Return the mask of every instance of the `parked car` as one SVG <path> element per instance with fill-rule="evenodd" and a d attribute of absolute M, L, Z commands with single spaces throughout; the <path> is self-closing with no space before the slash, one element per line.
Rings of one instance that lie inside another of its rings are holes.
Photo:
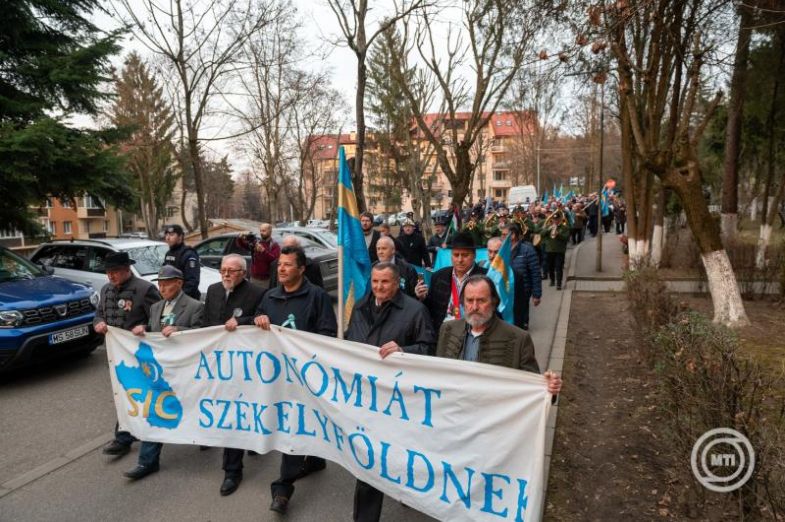
<path fill-rule="evenodd" d="M 310 241 L 324 248 L 331 250 L 337 249 L 338 244 L 337 239 L 337 233 L 324 229 L 297 227 L 282 227 L 274 230 L 274 234 L 282 236 L 291 234 Z"/>
<path fill-rule="evenodd" d="M 407 214 L 406 212 L 400 212 L 396 214 L 391 214 L 388 220 L 388 225 L 392 226 L 401 225 L 406 218 Z"/>
<path fill-rule="evenodd" d="M 98 293 L 87 285 L 75 283 L 53 275 L 47 270 L 5 248 L 0 246 L 0 372 L 49 358 L 70 355 L 87 355 L 102 343 L 103 337 L 94 331 L 92 323 L 99 298 Z"/>
<path fill-rule="evenodd" d="M 234 253 L 243 255 L 250 266 L 251 260 L 250 250 L 238 246 L 236 239 L 240 233 L 230 233 L 209 238 L 199 243 L 194 247 L 199 255 L 202 263 L 208 267 L 219 268 L 223 256 Z M 338 267 L 337 248 L 328 249 L 304 237 L 299 237 L 308 259 L 318 262 L 321 270 L 325 288 L 330 294 L 335 294 L 337 287 Z M 274 229 L 273 238 L 280 243 L 282 236 L 290 232 L 281 232 L 288 229 Z M 306 229 L 311 232 L 315 229 Z"/>
<path fill-rule="evenodd" d="M 374 217 L 373 222 L 374 226 L 378 226 L 381 225 L 386 222 L 388 216 L 384 214 L 379 214 Z"/>
<path fill-rule="evenodd" d="M 150 281 L 156 277 L 169 247 L 165 242 L 139 239 L 103 239 L 95 240 L 53 241 L 42 244 L 31 254 L 31 259 L 34 263 L 53 268 L 55 274 L 75 282 L 84 283 L 98 290 L 109 281 L 105 275 L 104 260 L 105 256 L 112 252 L 127 251 L 130 257 L 137 262 L 130 268 L 135 275 Z M 203 301 L 209 285 L 221 281 L 220 273 L 216 270 L 207 267 L 202 263 L 199 288 Z"/>
<path fill-rule="evenodd" d="M 325 228 L 325 229 L 329 227 L 329 221 L 325 220 L 317 219 L 310 219 L 306 224 L 306 228 Z"/>

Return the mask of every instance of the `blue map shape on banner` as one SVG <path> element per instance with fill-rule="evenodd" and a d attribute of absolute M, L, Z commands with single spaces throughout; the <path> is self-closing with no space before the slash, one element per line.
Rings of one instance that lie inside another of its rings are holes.
<path fill-rule="evenodd" d="M 136 401 L 137 405 L 136 411 L 145 417 L 149 425 L 162 428 L 173 429 L 178 426 L 182 418 L 183 408 L 171 387 L 163 377 L 163 368 L 156 359 L 150 346 L 141 341 L 135 356 L 140 366 L 127 366 L 123 361 L 115 368 L 118 380 L 128 394 L 129 400 Z"/>

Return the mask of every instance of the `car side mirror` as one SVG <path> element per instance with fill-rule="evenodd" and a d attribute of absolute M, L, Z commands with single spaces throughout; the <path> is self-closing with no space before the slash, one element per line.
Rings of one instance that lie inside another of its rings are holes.
<path fill-rule="evenodd" d="M 55 272 L 54 268 L 49 265 L 44 264 L 39 262 L 38 265 L 45 273 L 49 275 L 53 275 Z"/>

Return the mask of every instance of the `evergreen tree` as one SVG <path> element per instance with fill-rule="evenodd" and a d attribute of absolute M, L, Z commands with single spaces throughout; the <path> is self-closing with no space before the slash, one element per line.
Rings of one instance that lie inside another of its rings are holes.
<path fill-rule="evenodd" d="M 140 195 L 140 209 L 149 237 L 156 237 L 161 219 L 178 178 L 178 173 L 175 168 L 174 123 L 174 114 L 163 97 L 161 89 L 152 77 L 144 63 L 135 52 L 128 56 L 121 74 L 116 80 L 116 98 L 109 112 L 109 117 L 114 125 L 128 129 L 130 137 L 122 143 L 129 171 L 134 175 L 137 190 Z"/>
<path fill-rule="evenodd" d="M 116 129 L 100 131 L 73 128 L 65 124 L 66 118 L 76 113 L 95 114 L 105 94 L 101 87 L 109 78 L 109 56 L 117 51 L 116 34 L 103 34 L 87 18 L 99 6 L 98 0 L 5 0 L 0 18 L 0 191 L 4 196 L 0 202 L 0 228 L 15 228 L 29 232 L 39 228 L 29 207 L 43 201 L 46 196 L 70 197 L 89 192 L 117 205 L 129 205 L 134 197 L 121 159 L 111 145 L 119 136 Z"/>

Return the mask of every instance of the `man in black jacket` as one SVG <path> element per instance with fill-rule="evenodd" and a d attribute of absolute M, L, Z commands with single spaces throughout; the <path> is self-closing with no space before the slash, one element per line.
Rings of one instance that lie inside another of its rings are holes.
<path fill-rule="evenodd" d="M 107 255 L 105 259 L 106 274 L 109 281 L 101 288 L 100 299 L 93 322 L 96 333 L 104 335 L 108 332 L 108 325 L 130 331 L 138 325 L 148 323 L 151 306 L 160 300 L 161 296 L 153 284 L 135 276 L 129 267 L 136 262 L 125 252 L 116 252 Z M 115 439 L 102 449 L 104 454 L 120 458 L 130 452 L 131 445 L 137 439 L 127 431 L 119 430 L 119 424 L 115 425 Z"/>
<path fill-rule="evenodd" d="M 230 254 L 223 257 L 220 270 L 222 279 L 221 283 L 215 283 L 208 288 L 205 303 L 203 327 L 222 325 L 229 331 L 234 331 L 240 325 L 248 325 L 252 324 L 255 311 L 265 292 L 261 286 L 250 283 L 246 278 L 247 264 L 245 258 L 238 254 Z M 238 488 L 242 478 L 243 461 L 244 449 L 225 448 L 223 455 L 223 469 L 225 473 L 225 477 L 220 488 L 220 495 L 225 496 L 230 495 Z"/>
<path fill-rule="evenodd" d="M 398 268 L 400 275 L 400 287 L 407 296 L 416 297 L 415 290 L 418 280 L 418 276 L 417 271 L 396 252 L 395 243 L 391 237 L 382 236 L 377 243 L 377 251 L 379 262 L 385 262 L 395 264 Z"/>
<path fill-rule="evenodd" d="M 201 268 L 198 253 L 192 248 L 184 243 L 184 229 L 179 225 L 170 225 L 165 228 L 164 237 L 165 241 L 170 248 L 165 255 L 163 265 L 169 265 L 173 266 L 182 272 L 184 276 L 183 292 L 194 299 L 199 300 L 201 295 L 199 289 Z"/>
<path fill-rule="evenodd" d="M 277 274 L 279 285 L 266 293 L 257 308 L 254 324 L 260 328 L 269 330 L 271 324 L 332 337 L 337 335 L 337 321 L 329 295 L 322 289 L 312 284 L 304 277 L 306 258 L 303 248 L 287 246 L 283 248 L 279 257 Z M 293 482 L 311 473 L 325 469 L 326 463 L 324 459 L 318 457 L 284 454 L 281 462 L 280 477 L 271 484 L 272 500 L 270 510 L 283 514 L 287 511 L 289 501 L 295 489 Z"/>
<path fill-rule="evenodd" d="M 408 219 L 403 223 L 401 232 L 398 237 L 399 247 L 398 251 L 407 262 L 415 266 L 422 267 L 431 267 L 431 261 L 425 241 L 422 235 L 415 231 L 414 222 Z"/>
<path fill-rule="evenodd" d="M 438 251 L 443 248 L 449 248 L 451 238 L 446 226 L 446 219 L 443 217 L 438 217 L 434 223 L 434 233 L 429 240 L 427 244 L 428 250 L 432 257 L 432 264 L 435 264 Z"/>
<path fill-rule="evenodd" d="M 487 273 L 487 269 L 479 266 L 475 263 L 475 244 L 471 234 L 464 232 L 456 233 L 452 240 L 452 266 L 442 268 L 432 275 L 429 289 L 423 282 L 419 282 L 415 290 L 417 298 L 423 301 L 429 312 L 435 330 L 438 331 L 445 320 L 459 319 L 464 318 L 459 297 L 463 283 L 470 275 Z"/>
<path fill-rule="evenodd" d="M 371 278 L 371 291 L 358 302 L 353 311 L 347 332 L 345 336 L 347 340 L 361 342 L 379 347 L 379 356 L 384 359 L 396 352 L 401 352 L 425 355 L 433 354 L 436 337 L 425 308 L 421 303 L 401 292 L 399 284 L 400 274 L 396 264 L 380 262 L 372 267 Z M 384 494 L 365 482 L 357 480 L 356 484 L 354 504 L 354 520 L 361 522 L 378 521 L 381 513 Z"/>
<path fill-rule="evenodd" d="M 363 231 L 365 242 L 368 249 L 371 263 L 378 261 L 376 249 L 376 245 L 381 233 L 373 228 L 373 215 L 369 212 L 364 212 L 360 218 L 361 227 Z"/>

